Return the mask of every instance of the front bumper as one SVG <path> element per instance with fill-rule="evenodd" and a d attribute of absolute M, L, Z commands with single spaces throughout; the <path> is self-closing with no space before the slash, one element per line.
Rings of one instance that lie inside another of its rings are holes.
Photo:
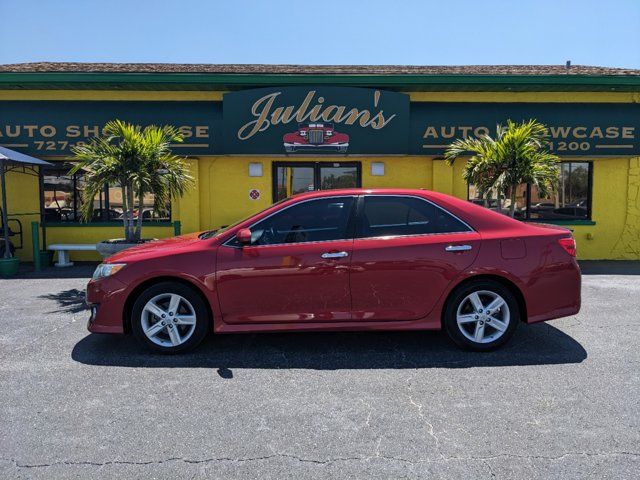
<path fill-rule="evenodd" d="M 124 333 L 124 308 L 127 296 L 127 290 L 126 285 L 114 278 L 106 278 L 98 280 L 91 280 L 87 286 L 85 299 L 91 313 L 87 325 L 87 329 L 93 333 L 106 333 L 119 334 Z"/>
<path fill-rule="evenodd" d="M 293 143 L 285 142 L 284 144 L 285 150 L 289 152 L 300 151 L 316 151 L 320 150 L 331 151 L 346 151 L 350 143 L 345 142 L 341 143 L 323 144 L 313 144 Z"/>

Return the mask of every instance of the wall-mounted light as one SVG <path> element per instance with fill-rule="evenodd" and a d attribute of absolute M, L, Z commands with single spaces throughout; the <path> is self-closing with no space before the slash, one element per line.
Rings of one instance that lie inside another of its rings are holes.
<path fill-rule="evenodd" d="M 371 165 L 371 175 L 374 176 L 384 176 L 385 172 L 385 166 L 384 162 L 372 162 Z"/>
<path fill-rule="evenodd" d="M 262 177 L 263 175 L 263 167 L 262 163 L 250 163 L 249 166 L 249 176 L 252 177 Z"/>

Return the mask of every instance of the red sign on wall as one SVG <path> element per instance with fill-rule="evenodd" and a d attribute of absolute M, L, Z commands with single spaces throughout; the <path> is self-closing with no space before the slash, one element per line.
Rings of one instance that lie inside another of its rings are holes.
<path fill-rule="evenodd" d="M 260 191 L 257 189 L 252 189 L 249 191 L 249 195 L 250 199 L 255 200 L 259 199 L 261 195 Z"/>

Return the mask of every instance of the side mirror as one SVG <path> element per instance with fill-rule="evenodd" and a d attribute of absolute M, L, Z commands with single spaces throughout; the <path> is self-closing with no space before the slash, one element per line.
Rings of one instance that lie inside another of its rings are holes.
<path fill-rule="evenodd" d="M 252 238 L 252 234 L 251 230 L 247 228 L 244 228 L 239 230 L 236 234 L 236 238 L 241 245 L 247 245 L 251 244 Z"/>

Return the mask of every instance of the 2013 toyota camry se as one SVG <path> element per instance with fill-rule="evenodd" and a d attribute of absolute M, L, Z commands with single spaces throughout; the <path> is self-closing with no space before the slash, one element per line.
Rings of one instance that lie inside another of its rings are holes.
<path fill-rule="evenodd" d="M 97 333 L 132 333 L 140 342 L 154 350 L 167 353 L 185 352 L 197 346 L 207 334 L 283 331 L 428 330 L 444 329 L 457 345 L 473 350 L 490 350 L 507 342 L 520 322 L 530 324 L 578 313 L 580 306 L 581 276 L 575 257 L 577 248 L 569 230 L 553 226 L 523 223 L 463 200 L 427 190 L 350 189 L 303 193 L 280 202 L 259 213 L 226 228 L 151 242 L 116 254 L 98 266 L 87 288 L 87 301 L 92 306 L 88 329 Z"/>

